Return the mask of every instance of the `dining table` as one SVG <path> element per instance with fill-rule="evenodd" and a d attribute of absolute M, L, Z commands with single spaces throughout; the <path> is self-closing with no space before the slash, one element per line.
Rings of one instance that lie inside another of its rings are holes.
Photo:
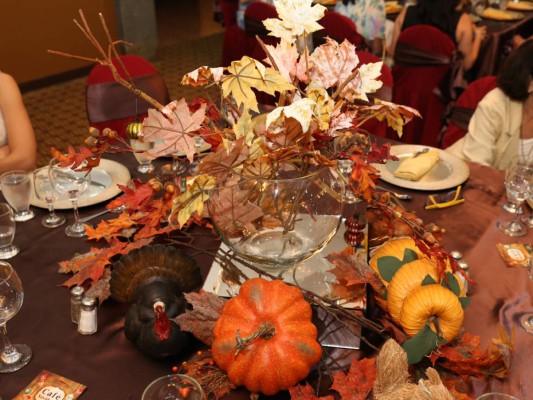
<path fill-rule="evenodd" d="M 33 219 L 17 224 L 14 242 L 20 249 L 20 253 L 8 261 L 19 274 L 24 288 L 24 301 L 21 309 L 6 325 L 12 343 L 25 343 L 33 349 L 33 357 L 29 364 L 18 371 L 0 375 L 0 400 L 12 399 L 45 369 L 88 386 L 80 398 L 84 400 L 123 399 L 140 399 L 146 386 L 156 378 L 172 373 L 172 368 L 193 356 L 203 345 L 199 342 L 179 356 L 164 360 L 151 359 L 124 337 L 124 320 L 128 305 L 109 299 L 100 304 L 97 311 L 97 332 L 91 335 L 78 334 L 76 323 L 71 322 L 70 305 L 70 290 L 62 284 L 70 277 L 58 272 L 58 263 L 106 244 L 81 238 L 66 237 L 63 227 L 49 229 L 42 226 L 40 220 L 49 211 L 33 206 L 36 215 Z M 508 376 L 503 379 L 470 378 L 463 387 L 473 398 L 485 392 L 494 391 L 509 393 L 522 400 L 533 399 L 533 336 L 520 327 L 520 317 L 533 310 L 533 283 L 526 268 L 508 268 L 498 253 L 495 243 L 533 243 L 533 229 L 529 230 L 527 236 L 518 238 L 506 236 L 496 228 L 496 221 L 512 217 L 500 207 L 505 202 L 504 173 L 493 168 L 468 162 L 469 178 L 461 185 L 465 203 L 444 209 L 424 210 L 424 203 L 430 192 L 394 186 L 386 182 L 380 183 L 387 188 L 410 194 L 413 200 L 401 202 L 405 208 L 414 212 L 427 223 L 433 222 L 446 231 L 441 242 L 446 249 L 460 251 L 469 266 L 468 272 L 475 283 L 469 286 L 471 302 L 465 311 L 464 330 L 480 337 L 482 347 L 489 346 L 492 338 L 499 336 L 500 327 L 513 338 L 514 348 Z M 206 228 L 199 227 L 192 229 L 200 233 L 196 238 L 199 247 L 216 251 L 220 243 L 215 233 Z M 108 157 L 128 167 L 132 177 L 145 180 L 151 176 L 137 173 L 135 158 L 130 154 L 116 154 Z M 205 280 L 214 260 L 209 254 L 201 253 L 194 256 Z M 106 202 L 80 208 L 80 213 L 83 217 L 102 210 Z M 246 390 L 242 389 L 226 394 L 225 399 L 250 397 Z M 91 221 L 94 226 L 101 219 L 111 218 L 113 214 L 105 214 Z M 58 210 L 72 222 L 72 210 Z M 275 396 L 287 399 L 287 391 Z M 355 353 L 359 358 L 365 354 L 363 349 Z M 450 188 L 443 188 L 436 193 L 444 193 Z M 158 166 L 169 161 L 158 161 Z M 532 211 L 526 207 L 526 215 Z"/>

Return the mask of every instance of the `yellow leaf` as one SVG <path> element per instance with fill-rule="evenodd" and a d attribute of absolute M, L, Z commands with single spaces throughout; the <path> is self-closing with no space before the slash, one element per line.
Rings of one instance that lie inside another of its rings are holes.
<path fill-rule="evenodd" d="M 180 227 L 184 226 L 192 215 L 196 212 L 200 215 L 203 211 L 204 203 L 209 199 L 208 190 L 214 188 L 217 180 L 212 176 L 203 174 L 192 178 L 187 184 L 187 191 L 174 199 L 172 209 L 169 218 L 169 222 Z"/>

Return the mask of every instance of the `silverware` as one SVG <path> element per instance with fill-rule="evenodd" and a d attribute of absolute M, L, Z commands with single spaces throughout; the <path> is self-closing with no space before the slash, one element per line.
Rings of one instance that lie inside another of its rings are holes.
<path fill-rule="evenodd" d="M 375 187 L 379 190 L 391 193 L 394 197 L 400 200 L 403 200 L 408 201 L 412 199 L 412 196 L 408 194 L 404 193 L 398 193 L 390 190 L 386 188 L 382 187 L 378 185 L 378 186 Z"/>
<path fill-rule="evenodd" d="M 106 209 L 102 211 L 80 219 L 79 221 L 83 223 L 102 215 L 109 212 L 116 213 L 120 213 L 125 209 L 125 205 L 121 205 L 121 206 L 111 209 Z"/>
<path fill-rule="evenodd" d="M 425 148 L 417 152 L 413 155 L 413 158 L 415 158 L 422 154 L 429 152 L 430 149 L 429 148 Z"/>
<path fill-rule="evenodd" d="M 104 189 L 108 188 L 107 187 L 106 185 L 102 183 L 91 179 L 89 185 L 95 186 Z M 56 171 L 56 174 L 59 176 L 63 177 L 64 179 L 68 179 L 72 180 L 76 179 L 74 177 L 66 173 L 58 171 Z"/>

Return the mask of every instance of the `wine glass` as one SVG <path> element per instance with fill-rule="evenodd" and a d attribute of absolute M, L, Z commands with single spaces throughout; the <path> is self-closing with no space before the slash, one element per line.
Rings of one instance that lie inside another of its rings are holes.
<path fill-rule="evenodd" d="M 510 162 L 506 170 L 506 174 L 516 165 L 531 165 L 532 161 L 528 156 L 522 155 L 518 155 L 513 157 Z M 502 204 L 502 208 L 507 212 L 514 214 L 514 213 L 523 214 L 523 207 L 517 207 L 516 203 L 509 198 L 506 203 Z"/>
<path fill-rule="evenodd" d="M 8 338 L 6 328 L 6 322 L 10 319 L 20 310 L 23 300 L 23 290 L 21 282 L 16 272 L 10 264 L 0 260 L 0 334 L 3 340 L 4 346 L 2 353 L 0 353 L 0 373 L 6 373 L 16 371 L 22 368 L 30 361 L 32 354 L 30 347 L 20 344 L 12 345 Z"/>
<path fill-rule="evenodd" d="M 147 151 L 154 148 L 154 142 L 144 142 L 138 139 L 130 139 L 130 144 L 133 150 L 134 155 L 139 164 L 137 167 L 137 171 L 144 174 L 153 172 L 155 168 L 154 164 L 152 163 L 152 159 L 144 154 Z"/>
<path fill-rule="evenodd" d="M 72 168 L 72 164 L 67 166 L 57 159 L 52 159 L 49 166 L 49 173 L 50 181 L 55 190 L 60 194 L 66 194 L 71 201 L 74 213 L 75 221 L 72 225 L 67 226 L 65 233 L 71 237 L 83 237 L 85 234 L 85 225 L 79 220 L 78 205 L 78 200 L 82 194 L 86 193 L 91 181 L 91 177 L 88 171 L 80 171 L 79 167 L 76 169 Z"/>
<path fill-rule="evenodd" d="M 202 400 L 206 398 L 199 383 L 193 378 L 189 376 L 181 374 L 173 374 L 158 378 L 149 384 L 143 393 L 141 400 L 180 400 L 184 399 L 189 400 Z"/>
<path fill-rule="evenodd" d="M 14 219 L 14 215 L 13 210 L 7 203 L 0 203 L 0 259 L 8 259 L 13 257 L 19 253 L 19 248 L 12 244 L 15 235 L 16 223 Z"/>
<path fill-rule="evenodd" d="M 41 224 L 45 227 L 50 228 L 54 228 L 64 224 L 66 220 L 65 216 L 56 214 L 54 210 L 54 201 L 56 201 L 58 197 L 57 193 L 54 189 L 50 181 L 49 174 L 49 167 L 43 167 L 34 171 L 34 188 L 37 199 L 45 201 L 49 211 L 49 214 L 41 219 Z"/>
<path fill-rule="evenodd" d="M 533 173 L 533 168 L 527 165 L 518 163 L 510 165 L 506 173 L 505 184 L 508 199 L 516 205 L 517 210 L 529 196 L 531 189 Z M 527 227 L 521 223 L 517 213 L 515 213 L 511 221 L 504 223 L 500 221 L 497 224 L 497 228 L 507 235 L 510 236 L 523 236 L 527 234 Z"/>

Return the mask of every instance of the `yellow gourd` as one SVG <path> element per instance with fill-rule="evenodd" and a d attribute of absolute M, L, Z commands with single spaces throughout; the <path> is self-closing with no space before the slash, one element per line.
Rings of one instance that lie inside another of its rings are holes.
<path fill-rule="evenodd" d="M 463 309 L 456 295 L 451 291 L 438 284 L 432 284 L 415 288 L 404 300 L 400 316 L 400 323 L 404 330 L 408 335 L 413 336 L 417 333 L 429 322 L 432 330 L 438 333 L 441 332 L 443 338 L 449 342 L 457 336 L 461 328 L 464 317 Z M 439 330 L 437 329 L 434 320 L 438 321 Z"/>
<path fill-rule="evenodd" d="M 413 261 L 402 266 L 394 275 L 388 287 L 387 294 L 387 305 L 389 313 L 394 321 L 400 323 L 400 313 L 406 297 L 415 289 L 419 287 L 428 274 L 436 283 L 437 279 L 437 272 L 435 263 L 428 259 L 421 259 Z"/>
<path fill-rule="evenodd" d="M 404 252 L 406 248 L 413 250 L 414 252 L 418 254 L 419 258 L 422 257 L 422 252 L 418 248 L 412 238 L 400 238 L 398 239 L 390 240 L 385 243 L 376 249 L 372 255 L 369 261 L 370 266 L 380 277 L 385 287 L 388 287 L 389 282 L 383 279 L 378 269 L 378 264 L 377 260 L 382 257 L 386 256 L 390 256 L 398 258 L 400 260 L 402 260 L 404 256 Z"/>

